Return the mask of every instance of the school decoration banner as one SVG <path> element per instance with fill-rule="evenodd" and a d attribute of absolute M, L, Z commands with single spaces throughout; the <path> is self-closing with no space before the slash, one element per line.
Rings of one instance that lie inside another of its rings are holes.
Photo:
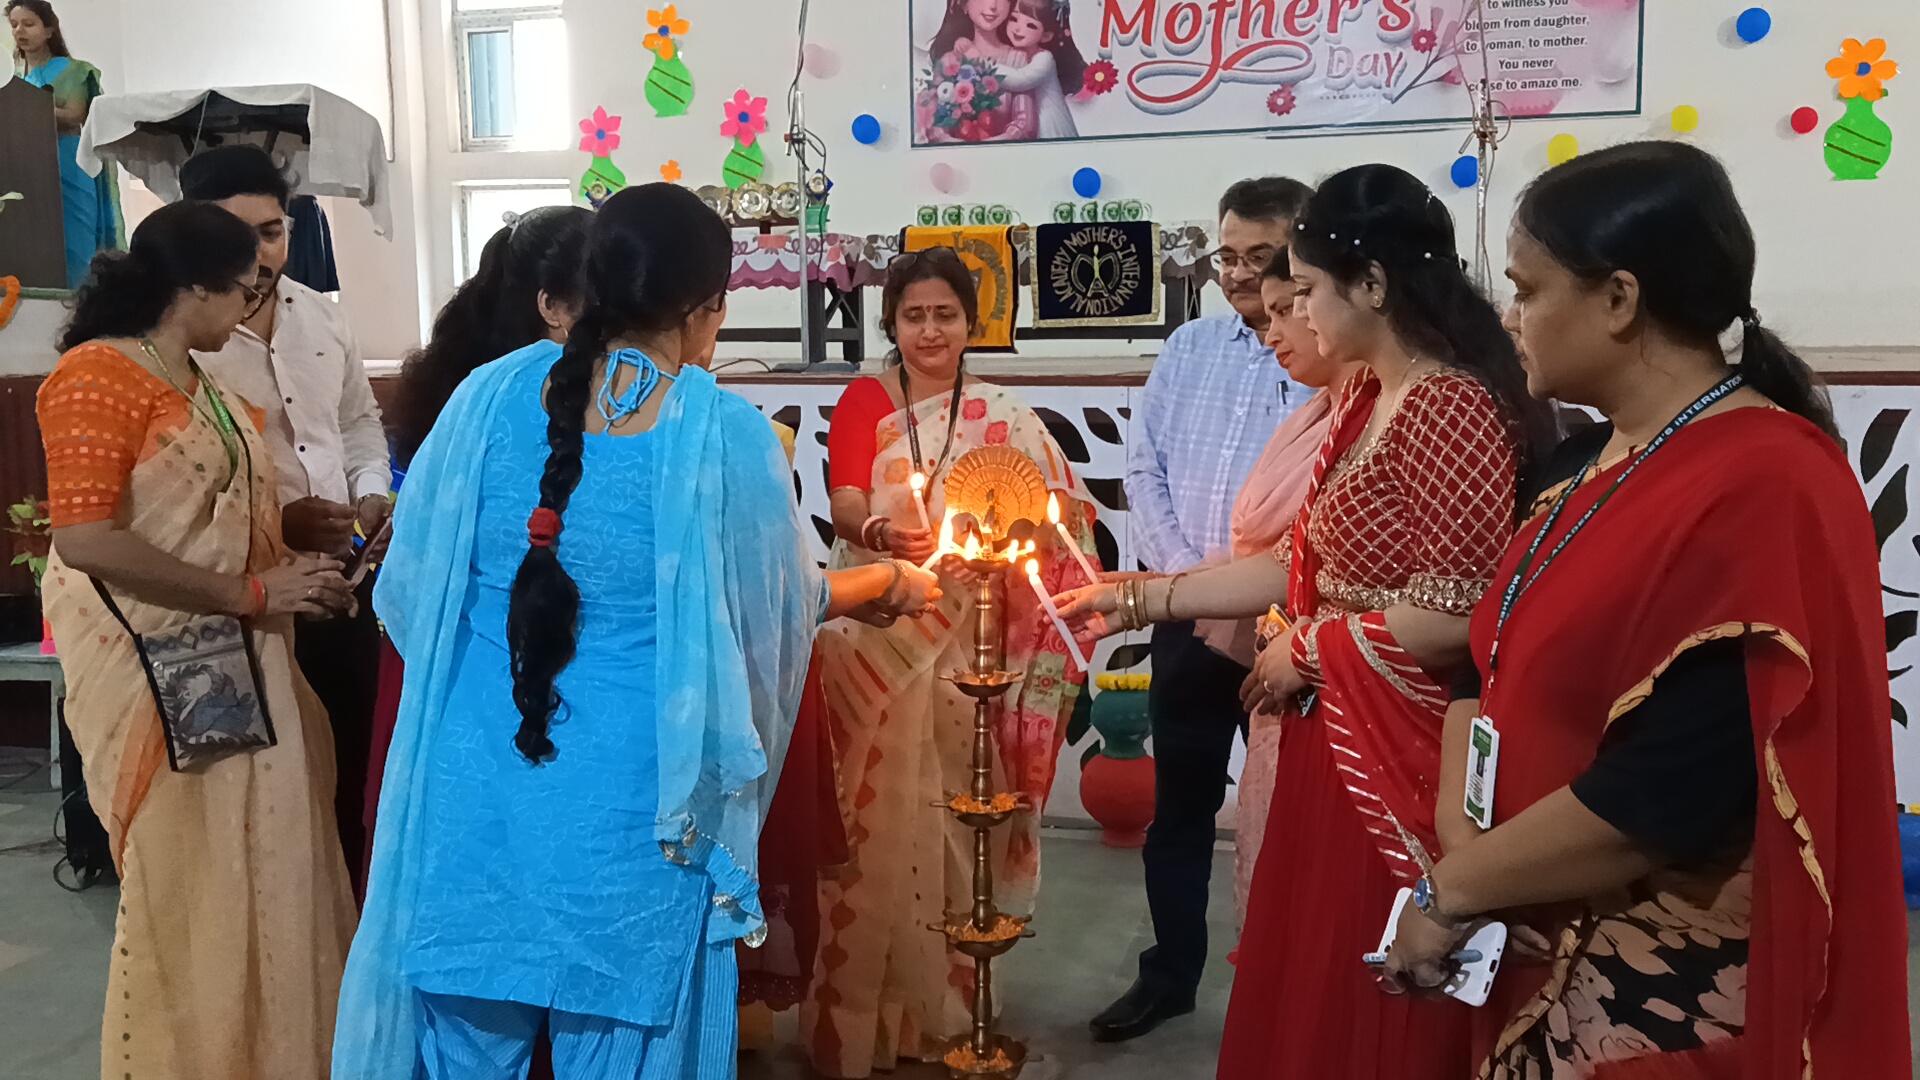
<path fill-rule="evenodd" d="M 1498 115 L 1522 117 L 1632 114 L 1640 110 L 1642 0 L 1331 0 L 911 0 L 914 146 L 1237 133 L 1286 134 L 1349 128 L 1468 123 L 1473 112 L 1470 91 L 1485 69 Z"/>
<path fill-rule="evenodd" d="M 1162 321 L 1162 296 L 1160 227 L 1152 222 L 1042 224 L 1032 230 L 1032 257 L 1035 291 L 1035 326 L 1043 328 L 1156 324 Z"/>

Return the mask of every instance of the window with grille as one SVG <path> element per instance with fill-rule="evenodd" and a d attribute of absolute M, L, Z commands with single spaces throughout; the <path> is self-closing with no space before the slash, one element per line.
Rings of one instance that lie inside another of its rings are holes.
<path fill-rule="evenodd" d="M 462 122 L 462 147 L 468 151 L 565 149 L 568 141 L 567 92 L 569 78 L 566 28 L 559 5 L 530 5 L 524 0 L 454 0 L 454 28 Z"/>

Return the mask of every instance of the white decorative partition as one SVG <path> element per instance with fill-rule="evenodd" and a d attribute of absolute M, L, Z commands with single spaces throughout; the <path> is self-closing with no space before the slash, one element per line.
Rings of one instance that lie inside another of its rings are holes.
<path fill-rule="evenodd" d="M 1920 803 L 1920 732 L 1910 723 L 1920 712 L 1920 515 L 1914 512 L 1920 496 L 1920 385 L 1847 385 L 1832 389 L 1837 420 L 1875 521 L 1881 544 L 1889 672 L 1892 676 L 1895 720 L 1892 733 L 1901 802 Z M 1116 385 L 1113 379 L 1074 383 L 1064 379 L 1005 379 L 1044 419 L 1098 502 L 1098 535 L 1103 566 L 1135 567 L 1123 488 L 1136 385 Z M 796 488 L 802 509 L 814 523 L 814 556 L 824 562 L 831 536 L 826 469 L 826 436 L 832 408 L 844 387 L 844 380 L 796 379 L 790 382 L 731 381 L 727 384 L 770 416 L 797 429 Z M 1103 642 L 1094 657 L 1094 670 L 1146 670 L 1147 636 L 1141 632 Z M 1079 751 L 1069 746 L 1062 754 L 1049 816 L 1087 819 L 1078 799 Z M 1221 826 L 1231 828 L 1234 803 L 1232 791 L 1221 813 Z M 1232 773 L 1239 774 L 1240 748 L 1236 747 Z"/>

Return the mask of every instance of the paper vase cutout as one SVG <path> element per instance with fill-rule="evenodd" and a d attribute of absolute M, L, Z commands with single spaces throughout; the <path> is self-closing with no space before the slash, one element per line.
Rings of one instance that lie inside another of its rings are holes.
<path fill-rule="evenodd" d="M 766 163 L 764 153 L 759 144 L 747 145 L 736 143 L 723 162 L 723 178 L 728 187 L 737 190 L 748 184 L 756 181 L 763 175 Z"/>
<path fill-rule="evenodd" d="M 1838 81 L 1837 93 L 1846 103 L 1846 112 L 1827 129 L 1824 140 L 1824 159 L 1836 180 L 1875 180 L 1891 155 L 1891 128 L 1875 113 L 1875 104 L 1885 93 L 1884 83 L 1898 74 L 1898 65 L 1885 58 L 1886 42 L 1878 38 L 1864 44 L 1855 38 L 1844 41 L 1840 55 L 1827 62 L 1826 73 Z"/>
<path fill-rule="evenodd" d="M 579 191 L 581 195 L 593 209 L 598 210 L 609 197 L 629 186 L 625 175 L 609 158 L 596 157 L 581 178 Z"/>
<path fill-rule="evenodd" d="M 764 172 L 767 162 L 757 137 L 767 129 L 766 112 L 768 99 L 752 97 L 745 89 L 740 89 L 726 105 L 726 117 L 720 127 L 720 134 L 736 140 L 723 163 L 723 177 L 727 186 L 736 190 L 759 179 Z"/>
<path fill-rule="evenodd" d="M 658 117 L 676 117 L 688 114 L 694 91 L 691 73 L 683 60 L 677 56 L 671 59 L 656 58 L 645 83 L 645 97 Z"/>

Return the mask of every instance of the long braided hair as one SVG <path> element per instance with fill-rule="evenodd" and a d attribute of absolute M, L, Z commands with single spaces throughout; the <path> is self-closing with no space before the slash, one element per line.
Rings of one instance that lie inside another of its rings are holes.
<path fill-rule="evenodd" d="M 657 183 L 625 190 L 611 197 L 596 214 L 589 234 L 583 310 L 547 380 L 548 454 L 540 485 L 538 506 L 562 520 L 581 477 L 585 414 L 597 370 L 610 342 L 623 336 L 671 333 L 684 325 L 690 314 L 724 294 L 730 274 L 731 237 L 726 225 L 690 191 L 676 185 Z M 580 589 L 560 561 L 558 544 L 530 544 L 512 586 L 507 622 L 514 700 L 522 719 L 514 743 L 528 760 L 539 763 L 555 754 L 548 728 L 562 701 L 554 683 L 576 654 Z"/>

